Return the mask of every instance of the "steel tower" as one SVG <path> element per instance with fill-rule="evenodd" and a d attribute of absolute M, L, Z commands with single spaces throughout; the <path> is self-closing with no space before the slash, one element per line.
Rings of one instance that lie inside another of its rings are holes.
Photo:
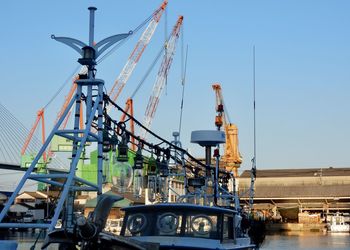
<path fill-rule="evenodd" d="M 102 174 L 103 156 L 103 118 L 104 96 L 103 89 L 104 81 L 100 79 L 95 79 L 95 69 L 97 58 L 113 45 L 117 42 L 129 36 L 133 32 L 111 36 L 104 39 L 97 43 L 94 42 L 94 16 L 96 9 L 95 7 L 89 7 L 90 14 L 89 23 L 89 41 L 88 45 L 81 41 L 73 38 L 50 36 L 55 40 L 65 44 L 77 51 L 81 57 L 78 61 L 82 65 L 87 67 L 88 71 L 86 75 L 81 75 L 79 79 L 76 81 L 77 85 L 76 93 L 55 125 L 49 136 L 6 204 L 0 215 L 0 227 L 5 228 L 46 228 L 49 232 L 53 231 L 62 211 L 64 212 L 64 228 L 69 231 L 73 229 L 74 224 L 73 209 L 75 191 L 90 191 L 97 192 L 98 195 L 102 193 L 102 184 L 103 178 Z M 54 215 L 48 223 L 1 223 L 18 194 L 27 180 L 34 180 L 56 186 L 61 187 L 61 193 L 55 209 Z M 56 135 L 72 140 L 73 144 L 69 173 L 37 174 L 32 172 L 53 138 Z M 76 176 L 76 172 L 77 166 L 86 143 L 97 143 L 98 155 L 97 180 L 97 184 L 92 183 Z M 75 103 L 75 110 L 74 125 L 73 129 L 67 129 L 59 130 L 60 126 Z M 79 130 L 80 108 L 85 102 L 86 109 L 85 121 L 85 128 Z M 97 121 L 97 131 L 91 128 L 96 119 Z M 56 181 L 59 179 L 65 179 L 64 183 Z"/>

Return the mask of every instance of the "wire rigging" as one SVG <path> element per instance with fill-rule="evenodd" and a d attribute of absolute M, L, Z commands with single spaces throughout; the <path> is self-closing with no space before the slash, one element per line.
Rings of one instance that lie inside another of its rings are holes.
<path fill-rule="evenodd" d="M 187 44 L 186 51 L 185 60 L 184 71 L 183 69 L 181 84 L 182 82 L 182 92 L 181 101 L 180 112 L 179 129 L 179 141 L 181 137 L 182 121 L 183 112 L 184 102 L 185 84 L 186 76 L 187 66 L 188 46 Z M 182 62 L 183 64 L 183 59 Z"/>
<path fill-rule="evenodd" d="M 192 155 L 182 148 L 177 146 L 165 139 L 156 134 L 152 131 L 147 128 L 140 122 L 135 118 L 128 113 L 122 108 L 117 104 L 110 99 L 108 95 L 105 95 L 106 100 L 116 108 L 123 113 L 136 124 L 142 128 L 155 138 L 161 141 L 161 144 L 164 143 L 168 145 L 170 147 L 182 153 L 198 165 L 197 167 L 201 167 L 204 171 L 208 166 L 203 163 L 199 160 L 192 156 Z M 135 135 L 125 129 L 125 125 L 122 126 L 121 123 L 118 123 L 112 119 L 111 119 L 109 115 L 105 112 L 105 116 L 112 122 L 120 128 L 123 129 L 128 132 L 129 135 L 133 137 L 140 142 L 150 147 L 160 149 L 158 150 L 163 151 L 166 149 L 162 149 L 157 145 L 161 145 L 160 144 L 156 145 L 149 143 L 138 136 Z M 219 169 L 220 173 L 229 174 L 226 170 L 222 169 Z M 215 167 L 210 167 L 211 169 L 215 169 Z"/>
<path fill-rule="evenodd" d="M 70 82 L 72 78 L 73 78 L 75 74 L 76 75 L 78 71 L 81 66 L 79 64 L 74 70 L 64 82 L 56 92 L 51 98 L 48 102 L 43 108 L 44 109 L 46 109 L 60 93 L 65 86 L 66 86 L 68 82 Z"/>
<path fill-rule="evenodd" d="M 130 98 L 133 99 L 135 95 L 136 95 L 138 91 L 154 68 L 156 64 L 159 60 L 165 48 L 163 45 L 161 49 L 158 53 L 148 69 L 140 82 L 135 89 Z"/>
<path fill-rule="evenodd" d="M 145 25 L 151 20 L 156 13 L 157 11 L 154 12 L 154 13 L 147 18 L 139 25 L 133 30 L 130 31 L 130 35 L 126 38 L 116 44 L 117 45 L 112 46 L 112 48 L 104 54 L 101 58 L 97 60 L 97 63 L 99 63 L 106 59 L 109 56 L 115 51 L 119 48 L 134 35 Z"/>
<path fill-rule="evenodd" d="M 97 59 L 97 63 L 99 63 L 106 59 L 109 56 L 122 45 L 134 35 L 145 25 L 151 20 L 156 12 L 156 10 L 153 14 L 148 17 L 140 24 L 133 30 L 131 31 L 131 35 L 130 35 L 125 39 L 115 45 L 98 60 Z M 46 109 L 54 100 L 61 92 L 66 85 L 77 73 L 78 72 L 81 65 L 78 65 L 74 70 L 73 72 L 67 79 L 59 88 L 46 104 L 47 105 L 44 105 L 43 109 Z"/>

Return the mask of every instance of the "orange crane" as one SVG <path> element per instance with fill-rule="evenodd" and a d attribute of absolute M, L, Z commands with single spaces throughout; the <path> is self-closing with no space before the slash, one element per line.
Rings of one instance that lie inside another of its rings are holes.
<path fill-rule="evenodd" d="M 46 139 L 45 132 L 45 119 L 44 115 L 45 111 L 44 112 L 45 108 L 41 108 L 37 113 L 37 117 L 27 137 L 21 150 L 21 155 L 23 156 L 25 154 L 28 147 L 36 130 L 38 126 L 40 121 L 41 121 L 41 134 L 42 144 L 44 144 Z M 68 105 L 74 94 L 77 87 L 75 81 L 80 77 L 76 75 L 73 79 L 72 85 L 68 94 L 65 98 L 65 101 L 62 106 L 60 111 L 58 113 L 54 124 L 58 123 L 57 122 L 61 117 L 64 111 Z M 51 146 L 46 150 L 48 151 L 43 153 L 43 157 L 44 163 L 47 163 L 49 159 L 48 159 L 47 155 L 52 158 L 53 153 L 51 150 Z M 64 121 L 61 126 L 62 130 L 66 127 L 69 117 L 70 112 L 66 117 Z M 86 67 L 82 67 L 79 73 L 80 74 L 86 74 L 87 71 Z M 81 115 L 80 116 L 80 126 L 82 129 L 83 125 L 82 115 Z M 82 104 L 81 106 L 81 114 L 82 114 Z"/>
<path fill-rule="evenodd" d="M 224 154 L 222 158 L 225 165 L 225 169 L 229 171 L 233 171 L 235 177 L 239 176 L 238 175 L 238 169 L 242 162 L 242 158 L 239 151 L 238 146 L 238 129 L 236 125 L 231 123 L 228 114 L 224 111 L 227 111 L 224 102 L 221 85 L 218 83 L 216 83 L 211 86 L 215 92 L 216 96 L 216 110 L 218 114 L 215 119 L 215 125 L 218 127 L 219 131 L 222 126 L 225 133 L 226 138 L 226 142 L 224 146 Z"/>
<path fill-rule="evenodd" d="M 40 121 L 41 121 L 42 139 L 42 144 L 44 144 L 46 139 L 45 134 L 45 126 L 44 111 L 44 107 L 37 112 L 37 116 L 33 126 L 30 131 L 21 150 L 21 154 L 22 156 L 24 155 L 35 132 L 38 126 Z M 43 154 L 43 159 L 46 164 L 47 158 L 47 156 L 45 151 Z"/>
<path fill-rule="evenodd" d="M 125 105 L 124 111 L 130 115 L 132 117 L 134 116 L 133 101 L 133 99 L 132 98 L 128 98 L 126 102 L 126 107 Z M 129 122 L 130 124 L 130 130 L 132 134 L 135 134 L 135 126 L 133 118 L 132 120 L 131 118 Z M 131 137 L 131 143 L 132 141 L 131 148 L 132 150 L 136 152 L 136 147 L 135 138 L 133 137 Z M 126 118 L 126 114 L 124 113 L 123 113 L 120 119 L 121 122 L 124 122 Z"/>
<path fill-rule="evenodd" d="M 134 69 L 142 54 L 152 37 L 162 15 L 167 5 L 168 1 L 164 0 L 161 6 L 153 13 L 153 17 L 146 29 L 143 33 L 136 46 L 130 56 L 127 62 L 119 76 L 115 82 L 109 94 L 114 102 L 118 97 L 126 83 Z M 40 120 L 41 120 L 44 125 L 44 108 L 38 111 L 37 119 L 29 134 L 21 151 L 21 155 L 24 155 L 27 148 L 30 142 Z M 73 80 L 73 83 L 57 116 L 54 125 L 60 119 L 63 113 L 73 96 L 75 92 L 77 87 L 75 82 L 80 76 L 76 76 Z M 66 126 L 71 112 L 69 112 L 61 126 L 63 130 Z M 128 100 L 126 104 L 126 110 L 133 110 L 132 105 L 132 100 Z M 81 68 L 79 75 L 80 74 L 86 74 L 87 70 L 85 66 Z M 83 128 L 83 117 L 84 116 L 80 115 L 80 127 Z M 45 133 L 43 128 L 42 133 L 42 142 L 45 143 Z M 134 125 L 131 119 L 131 131 L 134 132 Z M 83 110 L 82 111 L 83 104 L 81 107 L 80 113 L 82 114 Z M 44 154 L 45 160 L 46 158 L 46 154 Z M 120 120 L 125 120 L 125 117 Z"/>
<path fill-rule="evenodd" d="M 76 90 L 77 86 L 75 82 L 75 81 L 79 79 L 79 75 L 83 75 L 87 73 L 87 69 L 86 66 L 82 66 L 80 70 L 78 75 L 73 78 L 72 81 L 72 85 L 69 91 L 67 96 L 65 96 L 65 100 L 59 112 L 58 113 L 55 121 L 54 124 L 56 124 L 63 114 L 68 105 L 72 98 Z M 69 112 L 61 126 L 62 129 L 65 129 L 66 126 L 70 116 L 71 112 Z M 82 106 L 81 104 L 81 106 L 80 114 L 80 127 L 82 130 L 83 126 Z"/>
<path fill-rule="evenodd" d="M 165 53 L 159 70 L 157 76 L 156 80 L 153 86 L 152 94 L 151 95 L 145 112 L 145 116 L 143 124 L 148 130 L 151 125 L 153 119 L 158 105 L 160 96 L 164 87 L 166 80 L 172 61 L 176 48 L 176 43 L 178 39 L 183 21 L 183 16 L 179 16 L 179 17 L 173 29 L 170 37 L 165 45 L 166 47 Z M 142 129 L 141 134 L 141 138 L 145 138 L 148 131 Z"/>
<path fill-rule="evenodd" d="M 76 89 L 77 89 L 77 85 L 74 81 L 78 80 L 80 75 L 84 75 L 87 74 L 87 70 L 86 66 L 82 66 L 77 76 L 75 76 L 72 80 L 72 85 L 68 93 L 69 94 L 65 96 L 64 102 L 59 112 L 58 113 L 54 124 L 56 124 L 59 120 L 63 114 L 67 107 L 70 101 L 71 101 Z M 80 120 L 79 124 L 81 129 L 83 129 L 84 124 L 83 117 L 83 105 L 80 105 Z M 70 110 L 68 114 L 66 117 L 63 122 L 61 126 L 61 129 L 65 129 L 67 125 L 71 112 Z"/>

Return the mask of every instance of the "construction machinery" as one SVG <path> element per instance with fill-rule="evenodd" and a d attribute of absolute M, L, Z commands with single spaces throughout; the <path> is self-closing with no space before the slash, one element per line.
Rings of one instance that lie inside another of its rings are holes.
<path fill-rule="evenodd" d="M 114 35 L 106 38 L 97 43 L 94 42 L 94 17 L 95 7 L 89 7 L 90 14 L 89 27 L 89 40 L 87 44 L 74 38 L 50 36 L 51 38 L 68 46 L 78 52 L 81 57 L 78 61 L 80 64 L 88 68 L 87 75 L 76 81 L 77 84 L 76 93 L 71 100 L 29 167 L 16 188 L 0 213 L 0 228 L 38 228 L 47 229 L 49 233 L 53 231 L 61 214 L 64 214 L 64 222 L 65 234 L 74 231 L 74 198 L 77 191 L 90 191 L 97 192 L 97 196 L 102 194 L 103 172 L 103 134 L 104 124 L 103 120 L 104 96 L 104 81 L 100 79 L 96 79 L 95 75 L 97 60 L 105 51 L 115 44 L 131 35 L 131 32 L 127 33 Z M 8 223 L 2 222 L 18 194 L 28 180 L 33 180 L 59 187 L 61 190 L 53 217 L 46 222 L 36 223 Z M 71 160 L 69 172 L 46 174 L 38 174 L 34 173 L 35 167 L 42 156 L 48 147 L 55 135 L 60 136 L 73 141 L 72 145 Z M 97 184 L 84 180 L 76 175 L 77 167 L 85 147 L 87 143 L 94 143 L 97 148 L 97 171 L 95 172 Z M 72 129 L 60 129 L 62 123 L 73 106 L 74 106 L 74 124 Z M 84 129 L 79 128 L 81 105 L 85 106 L 84 119 Z M 93 126 L 97 127 L 96 134 L 90 130 Z M 64 179 L 64 182 L 58 182 L 57 179 Z M 84 102 L 81 101 L 84 96 Z M 96 122 L 94 122 L 96 116 Z"/>
<path fill-rule="evenodd" d="M 157 10 L 153 14 L 153 16 L 150 22 L 140 38 L 134 49 L 129 57 L 127 62 L 120 73 L 118 77 L 115 81 L 109 93 L 110 98 L 113 102 L 117 102 L 116 101 L 122 91 L 136 66 L 140 59 L 143 53 L 150 41 L 167 6 L 168 2 L 169 1 L 165 0 Z M 127 98 L 126 105 L 124 110 L 133 116 L 133 102 L 132 98 Z M 130 131 L 134 134 L 134 122 L 132 119 L 130 122 Z M 132 150 L 136 150 L 135 140 L 132 137 Z M 127 115 L 123 114 L 119 121 L 125 121 L 125 116 Z M 106 107 L 108 113 L 111 107 L 111 106 Z"/>
<path fill-rule="evenodd" d="M 176 45 L 180 32 L 183 20 L 183 16 L 179 16 L 179 17 L 175 25 L 169 38 L 165 44 L 166 48 L 160 68 L 158 72 L 156 80 L 153 86 L 152 92 L 145 112 L 144 122 L 143 123 L 146 128 L 149 129 L 151 125 L 153 119 L 158 105 L 160 96 L 165 85 L 168 74 L 173 58 L 176 49 Z M 147 133 L 147 132 L 144 128 L 141 133 L 141 138 L 145 138 Z"/>
<path fill-rule="evenodd" d="M 41 121 L 42 143 L 43 145 L 45 142 L 45 129 L 44 108 L 42 108 L 37 112 L 37 116 L 33 126 L 32 127 L 29 133 L 21 150 L 21 156 L 24 156 L 31 140 L 38 126 L 40 121 Z M 45 150 L 43 153 L 43 159 L 45 163 L 47 160 L 47 155 Z"/>
<path fill-rule="evenodd" d="M 116 101 L 119 96 L 141 57 L 145 49 L 149 43 L 159 23 L 161 17 L 165 10 L 169 0 L 164 0 L 160 7 L 152 13 L 152 17 L 147 27 L 141 36 L 124 67 L 116 80 L 109 93 L 109 95 L 113 101 Z M 88 70 L 86 66 L 82 66 L 78 74 L 73 77 L 71 87 L 59 112 L 58 113 L 54 124 L 56 124 L 62 116 L 68 105 L 72 99 L 77 87 L 76 80 L 78 80 L 80 75 L 86 75 Z M 22 157 L 24 156 L 27 148 L 39 123 L 40 119 L 42 122 L 42 144 L 45 144 L 45 134 L 44 107 L 38 111 L 36 120 L 22 148 L 21 153 Z M 67 148 L 62 151 L 70 151 L 72 143 L 70 142 L 63 142 L 62 138 L 55 136 L 53 139 L 55 149 L 51 150 L 51 145 L 48 150 L 49 155 L 54 151 L 60 151 L 59 148 Z M 68 115 L 65 118 L 60 128 L 65 130 L 72 111 L 69 111 Z M 126 103 L 126 112 L 133 111 L 132 103 L 132 99 L 129 98 Z M 80 128 L 83 129 L 83 116 L 80 115 Z M 134 131 L 134 124 L 132 120 L 130 123 L 132 133 Z M 43 158 L 45 163 L 48 160 L 45 152 Z M 83 114 L 83 107 L 81 104 L 80 109 L 80 114 Z M 125 115 L 119 120 L 124 121 Z M 133 142 L 132 150 L 136 149 Z M 109 111 L 110 107 L 106 110 Z"/>
<path fill-rule="evenodd" d="M 109 93 L 111 100 L 115 102 L 120 94 L 126 83 L 131 75 L 137 64 L 144 51 L 151 39 L 157 27 L 161 17 L 166 8 L 168 2 L 169 1 L 165 0 L 159 8 L 154 12 L 153 17 L 149 24 L 143 33 L 131 54 L 128 60 L 115 82 L 112 88 Z"/>
<path fill-rule="evenodd" d="M 215 92 L 216 98 L 216 107 L 217 115 L 215 119 L 215 124 L 219 131 L 222 127 L 225 133 L 226 138 L 226 142 L 224 145 L 224 154 L 222 158 L 222 162 L 224 163 L 224 168 L 228 171 L 233 171 L 235 177 L 239 176 L 238 175 L 238 169 L 242 162 L 242 158 L 238 148 L 238 130 L 237 126 L 230 121 L 225 105 L 221 86 L 219 83 L 216 83 L 211 86 Z"/>

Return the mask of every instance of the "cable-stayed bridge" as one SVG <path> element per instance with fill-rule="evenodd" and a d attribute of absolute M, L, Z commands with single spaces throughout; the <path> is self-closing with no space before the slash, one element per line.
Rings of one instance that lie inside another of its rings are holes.
<path fill-rule="evenodd" d="M 0 102 L 0 190 L 12 191 L 14 189 L 26 168 L 21 167 L 23 164 L 21 150 L 30 131 Z M 51 159 L 47 166 L 48 168 L 62 170 L 68 169 L 69 163 L 67 159 L 60 158 L 58 154 L 55 154 Z M 42 144 L 36 136 L 33 137 L 26 151 L 26 155 L 33 156 L 34 157 L 41 148 Z"/>

